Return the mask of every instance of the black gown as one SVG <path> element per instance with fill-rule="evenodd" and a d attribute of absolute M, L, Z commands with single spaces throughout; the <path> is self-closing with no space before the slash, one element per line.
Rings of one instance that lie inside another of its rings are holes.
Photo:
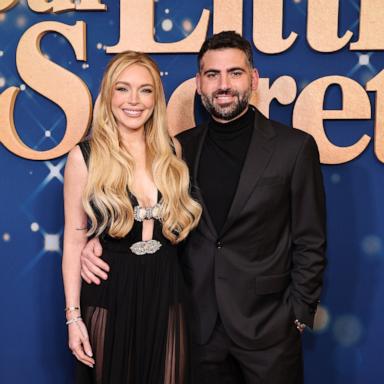
<path fill-rule="evenodd" d="M 93 369 L 77 361 L 76 379 L 78 384 L 180 384 L 188 383 L 189 372 L 188 335 L 184 312 L 185 292 L 184 282 L 178 260 L 177 247 L 169 242 L 163 235 L 160 220 L 154 220 L 153 238 L 161 243 L 161 248 L 154 253 L 139 255 L 132 252 L 130 248 L 133 244 L 142 240 L 142 229 L 143 223 L 135 220 L 132 230 L 123 238 L 115 239 L 105 235 L 100 238 L 103 251 L 102 259 L 110 265 L 110 271 L 107 280 L 98 285 L 83 282 L 81 292 L 81 312 L 88 331 L 95 362 Z M 87 162 L 90 145 L 85 141 L 79 145 Z M 133 206 L 138 205 L 136 198 L 130 193 Z"/>

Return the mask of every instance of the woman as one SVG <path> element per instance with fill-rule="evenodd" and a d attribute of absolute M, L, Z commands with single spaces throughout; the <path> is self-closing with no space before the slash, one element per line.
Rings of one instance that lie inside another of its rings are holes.
<path fill-rule="evenodd" d="M 77 383 L 124 384 L 154 383 L 179 384 L 187 382 L 188 343 L 183 306 L 184 297 L 182 276 L 178 265 L 176 244 L 183 240 L 197 224 L 201 214 L 201 206 L 189 196 L 189 177 L 186 165 L 175 153 L 174 145 L 167 132 L 165 99 L 157 65 L 146 54 L 127 52 L 115 56 L 108 65 L 102 80 L 98 107 L 95 114 L 91 139 L 75 147 L 69 154 L 65 171 L 64 191 L 65 221 L 63 272 L 70 349 L 81 363 L 77 370 Z M 80 284 L 80 253 L 89 236 L 100 236 L 104 258 L 111 268 L 108 280 L 98 285 Z"/>

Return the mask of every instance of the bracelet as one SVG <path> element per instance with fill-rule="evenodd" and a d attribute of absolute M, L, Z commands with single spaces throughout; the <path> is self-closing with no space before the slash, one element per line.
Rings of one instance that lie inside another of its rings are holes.
<path fill-rule="evenodd" d="M 79 315 L 79 317 L 73 318 L 67 321 L 66 320 L 66 325 L 69 325 L 73 323 L 77 323 L 78 321 L 82 321 L 82 319 Z"/>
<path fill-rule="evenodd" d="M 63 310 L 66 312 L 73 312 L 78 310 L 79 311 L 80 311 L 80 307 L 78 306 L 69 306 L 71 307 L 67 307 Z"/>

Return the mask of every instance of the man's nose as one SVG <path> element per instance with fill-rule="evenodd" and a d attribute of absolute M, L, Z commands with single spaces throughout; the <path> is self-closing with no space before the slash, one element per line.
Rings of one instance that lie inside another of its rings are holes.
<path fill-rule="evenodd" d="M 229 89 L 230 87 L 230 80 L 227 74 L 220 76 L 220 84 L 219 82 L 220 89 L 225 90 Z"/>

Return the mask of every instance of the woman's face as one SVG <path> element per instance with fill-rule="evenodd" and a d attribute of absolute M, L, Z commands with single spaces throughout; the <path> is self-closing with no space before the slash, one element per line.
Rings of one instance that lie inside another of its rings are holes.
<path fill-rule="evenodd" d="M 130 131 L 135 131 L 144 129 L 144 125 L 151 116 L 153 112 L 155 103 L 155 87 L 153 78 L 148 69 L 138 64 L 134 64 L 129 66 L 121 73 L 113 87 L 112 92 L 111 104 L 112 112 L 116 120 L 117 124 L 119 130 Z"/>

